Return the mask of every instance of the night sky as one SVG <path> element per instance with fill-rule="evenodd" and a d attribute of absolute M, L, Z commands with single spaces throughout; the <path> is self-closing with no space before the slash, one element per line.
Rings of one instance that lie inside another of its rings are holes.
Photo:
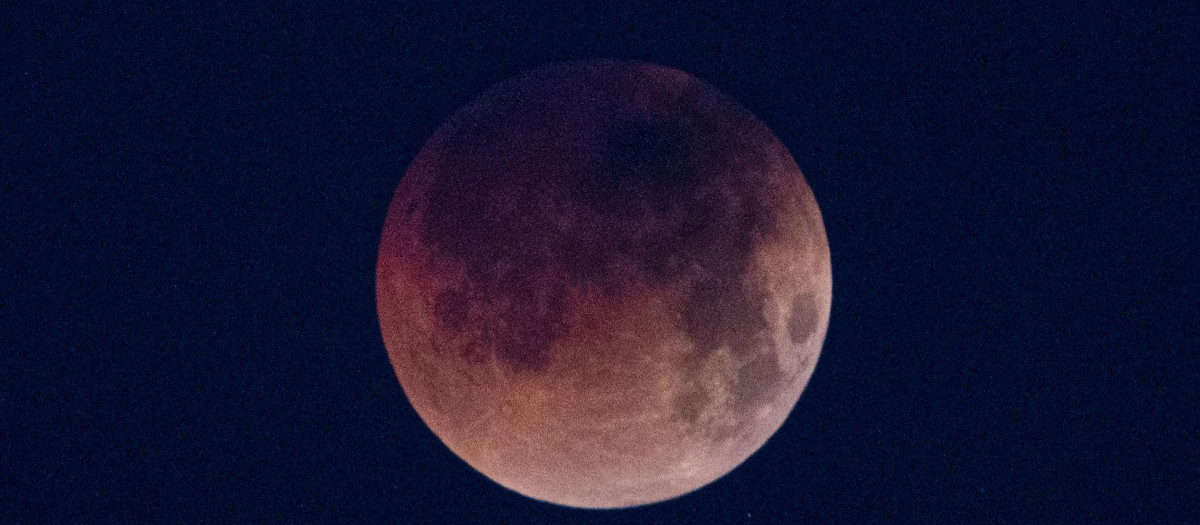
<path fill-rule="evenodd" d="M 905 2 L 835 6 L 590 7 L 571 1 L 555 7 L 264 4 L 141 7 L 14 4 L 0 9 L 0 224 L 17 234 L 0 245 L 0 522 L 778 523 L 783 522 L 1200 523 L 1200 301 L 1196 296 L 1200 194 L 1197 172 L 1196 6 L 1114 4 L 1087 8 L 1007 1 L 994 8 L 913 8 Z M 549 63 L 590 58 L 636 59 L 679 68 L 720 89 L 758 116 L 792 152 L 822 208 L 832 254 L 834 302 L 825 348 L 807 389 L 782 429 L 741 467 L 703 490 L 664 503 L 621 511 L 581 511 L 525 499 L 477 474 L 440 443 L 410 407 L 387 359 L 375 312 L 375 262 L 386 209 L 409 161 L 445 118 L 497 82 Z"/>

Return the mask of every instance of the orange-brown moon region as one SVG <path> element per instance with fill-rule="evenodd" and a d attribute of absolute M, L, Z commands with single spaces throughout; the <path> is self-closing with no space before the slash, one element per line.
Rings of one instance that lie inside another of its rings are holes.
<path fill-rule="evenodd" d="M 399 183 L 386 218 L 377 263 L 377 307 L 384 342 L 402 388 L 424 422 L 457 455 L 496 483 L 530 497 L 571 507 L 610 508 L 654 503 L 688 493 L 730 472 L 764 444 L 783 424 L 813 372 L 825 336 L 831 301 L 830 255 L 821 215 L 813 195 L 789 152 L 758 119 L 714 88 L 679 70 L 638 62 L 592 61 L 546 67 L 496 86 L 453 115 L 422 148 Z"/>

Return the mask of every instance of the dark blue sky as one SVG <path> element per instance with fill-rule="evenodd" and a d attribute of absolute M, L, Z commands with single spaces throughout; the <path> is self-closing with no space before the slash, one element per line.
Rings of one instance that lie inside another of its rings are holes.
<path fill-rule="evenodd" d="M 1008 1 L 997 8 L 915 8 L 904 2 L 837 6 L 594 7 L 445 7 L 237 2 L 218 7 L 19 5 L 0 8 L 0 165 L 4 226 L 18 235 L 0 247 L 5 351 L 0 354 L 0 522 L 659 522 L 1194 522 L 1200 519 L 1199 345 L 1197 147 L 1196 6 L 1118 3 L 1080 7 Z M 428 431 L 405 400 L 386 356 L 375 317 L 374 264 L 384 216 L 394 188 L 419 147 L 452 112 L 498 81 L 551 62 L 600 57 L 639 59 L 683 69 L 722 90 L 756 114 L 790 148 L 821 204 L 833 255 L 834 299 L 828 338 L 812 381 L 783 429 L 742 467 L 707 488 L 670 502 L 628 511 L 585 512 L 539 503 L 500 488 L 459 461 Z"/>

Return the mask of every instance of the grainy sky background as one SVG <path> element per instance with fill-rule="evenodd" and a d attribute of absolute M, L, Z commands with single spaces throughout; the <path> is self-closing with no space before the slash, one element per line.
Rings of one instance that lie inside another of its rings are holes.
<path fill-rule="evenodd" d="M 1196 4 L 1003 2 L 994 7 L 922 8 L 907 2 L 681 7 L 563 3 L 555 8 L 332 3 L 192 2 L 183 7 L 15 2 L 0 9 L 0 218 L 18 234 L 0 247 L 4 352 L 0 352 L 0 522 L 479 522 L 584 523 L 973 522 L 1200 522 L 1198 307 L 1196 284 L 1198 218 Z M 626 511 L 586 512 L 534 502 L 482 478 L 443 447 L 410 408 L 388 362 L 375 318 L 374 267 L 379 235 L 393 190 L 420 146 L 451 113 L 498 81 L 551 62 L 599 57 L 639 59 L 682 69 L 716 86 L 755 113 L 790 148 L 822 207 L 833 256 L 834 300 L 829 334 L 813 379 L 784 428 L 742 467 L 701 491 L 661 504 Z"/>

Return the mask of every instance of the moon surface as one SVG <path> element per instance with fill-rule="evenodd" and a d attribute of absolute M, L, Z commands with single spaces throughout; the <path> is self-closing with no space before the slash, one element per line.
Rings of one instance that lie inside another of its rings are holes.
<path fill-rule="evenodd" d="M 453 115 L 421 149 L 399 184 L 388 211 L 377 261 L 377 308 L 384 342 L 401 386 L 422 420 L 454 453 L 491 480 L 528 497 L 573 507 L 612 508 L 654 503 L 691 492 L 728 473 L 755 452 L 783 425 L 814 370 L 828 324 L 832 287 L 829 249 L 818 204 L 789 152 L 756 117 L 711 86 L 679 70 L 640 62 L 588 61 L 546 67 L 496 86 Z"/>

